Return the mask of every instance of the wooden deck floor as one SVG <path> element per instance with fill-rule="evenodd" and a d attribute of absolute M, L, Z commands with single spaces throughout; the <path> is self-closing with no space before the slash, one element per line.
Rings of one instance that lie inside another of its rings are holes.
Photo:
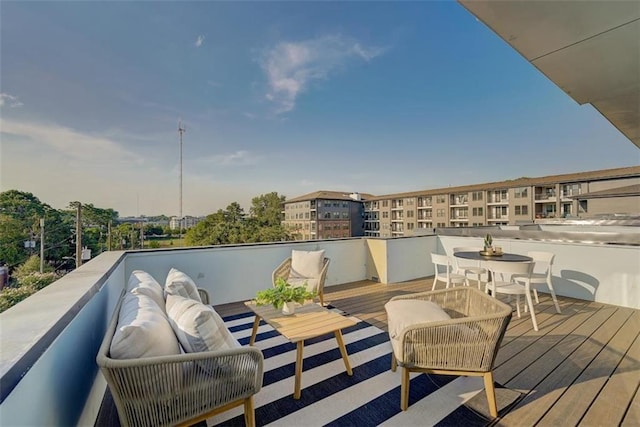
<path fill-rule="evenodd" d="M 549 297 L 542 293 L 540 303 L 536 308 L 539 331 L 534 331 L 529 316 L 525 312 L 519 320 L 515 314 L 508 328 L 496 361 L 495 380 L 509 388 L 519 390 L 526 394 L 522 401 L 496 422 L 497 425 L 512 426 L 640 426 L 640 310 L 632 309 L 560 297 L 561 314 L 557 314 Z M 384 305 L 392 296 L 431 290 L 432 277 L 398 284 L 386 285 L 369 281 L 362 281 L 325 288 L 325 301 L 342 310 L 387 331 L 387 322 Z M 216 310 L 223 316 L 247 311 L 242 302 L 216 306 Z"/>

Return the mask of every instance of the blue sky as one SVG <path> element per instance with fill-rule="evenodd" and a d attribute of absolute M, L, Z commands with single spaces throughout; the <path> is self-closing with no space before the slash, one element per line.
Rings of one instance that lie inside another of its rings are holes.
<path fill-rule="evenodd" d="M 248 210 L 252 197 L 274 191 L 291 198 L 316 190 L 354 191 L 380 194 L 637 165 L 640 160 L 637 148 L 589 105 L 579 106 L 457 2 L 1 2 L 0 110 L 1 114 L 0 189 L 27 190 L 58 209 L 75 200 L 116 209 L 123 215 L 179 214 L 179 171 L 178 119 L 186 125 L 183 149 L 183 213 L 203 216 L 236 201 Z"/>

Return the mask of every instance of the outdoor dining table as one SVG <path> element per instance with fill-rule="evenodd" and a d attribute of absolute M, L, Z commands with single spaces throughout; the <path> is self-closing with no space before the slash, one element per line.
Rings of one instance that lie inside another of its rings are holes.
<path fill-rule="evenodd" d="M 455 252 L 453 255 L 456 257 L 472 260 L 480 261 L 480 265 L 482 268 L 482 262 L 485 261 L 513 262 L 528 262 L 533 261 L 533 258 L 528 256 L 517 254 L 504 252 L 499 255 L 496 254 L 492 255 L 483 255 L 478 251 L 463 251 L 459 252 Z M 490 270 L 487 277 L 489 282 L 492 280 Z"/>
<path fill-rule="evenodd" d="M 456 257 L 473 260 L 481 261 L 491 261 L 514 262 L 526 262 L 533 261 L 533 258 L 528 256 L 518 254 L 508 253 L 503 253 L 500 255 L 481 255 L 479 251 L 465 251 L 461 252 L 455 252 L 454 255 Z"/>

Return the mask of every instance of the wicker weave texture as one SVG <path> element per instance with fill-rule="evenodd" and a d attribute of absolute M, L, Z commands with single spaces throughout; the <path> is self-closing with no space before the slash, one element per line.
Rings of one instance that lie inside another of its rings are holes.
<path fill-rule="evenodd" d="M 414 368 L 486 372 L 491 371 L 501 342 L 511 317 L 511 307 L 477 289 L 470 287 L 457 287 L 447 289 L 394 297 L 392 300 L 405 299 L 418 299 L 434 302 L 453 318 L 450 320 L 424 323 L 408 327 L 401 333 L 402 355 L 395 355 L 400 365 Z"/>
<path fill-rule="evenodd" d="M 97 356 L 97 363 L 107 382 L 114 399 L 122 426 L 170 426 L 197 418 L 229 403 L 248 398 L 258 392 L 262 388 L 263 372 L 263 356 L 260 350 L 252 347 L 221 351 L 191 353 L 172 356 L 153 357 L 127 360 L 110 358 L 109 349 L 111 341 L 117 327 L 118 315 L 122 299 L 120 299 Z"/>

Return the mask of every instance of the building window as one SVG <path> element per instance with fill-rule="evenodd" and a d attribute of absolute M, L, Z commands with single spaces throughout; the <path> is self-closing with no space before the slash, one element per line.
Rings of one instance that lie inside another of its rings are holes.
<path fill-rule="evenodd" d="M 412 223 L 408 223 L 407 225 L 407 229 L 410 230 L 414 229 L 414 224 Z"/>
<path fill-rule="evenodd" d="M 408 210 L 407 213 L 407 217 L 410 218 L 414 217 L 414 211 L 412 210 Z"/>
<path fill-rule="evenodd" d="M 514 188 L 514 198 L 524 198 L 528 197 L 528 189 L 529 188 L 525 187 Z"/>
<path fill-rule="evenodd" d="M 444 217 L 445 215 L 445 210 L 443 209 L 437 209 L 436 212 L 436 216 L 439 217 Z"/>
<path fill-rule="evenodd" d="M 446 202 L 446 198 L 445 195 L 439 195 L 437 196 L 436 197 L 436 203 L 444 203 Z"/>
<path fill-rule="evenodd" d="M 382 203 L 382 207 L 388 207 L 388 200 L 383 200 Z"/>
<path fill-rule="evenodd" d="M 382 213 L 382 218 L 388 218 L 389 216 L 389 212 L 385 211 L 383 212 Z"/>
<path fill-rule="evenodd" d="M 482 201 L 483 199 L 483 192 L 479 191 L 477 192 L 472 192 L 472 200 L 475 201 Z"/>
<path fill-rule="evenodd" d="M 483 216 L 483 207 L 474 207 L 472 211 L 472 215 L 475 216 Z"/>

